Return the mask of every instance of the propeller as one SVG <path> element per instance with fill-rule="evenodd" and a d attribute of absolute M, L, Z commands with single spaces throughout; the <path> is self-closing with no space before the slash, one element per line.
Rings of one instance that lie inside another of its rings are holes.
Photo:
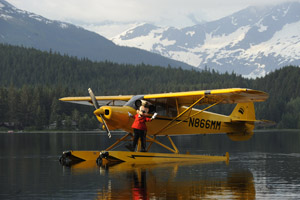
<path fill-rule="evenodd" d="M 88 90 L 88 91 L 90 95 L 92 102 L 96 110 L 100 108 L 99 104 L 98 103 L 92 90 L 91 89 L 90 87 Z M 105 121 L 102 115 L 103 114 L 99 114 L 99 115 L 101 118 L 106 131 L 109 138 L 111 138 L 111 134 Z"/>

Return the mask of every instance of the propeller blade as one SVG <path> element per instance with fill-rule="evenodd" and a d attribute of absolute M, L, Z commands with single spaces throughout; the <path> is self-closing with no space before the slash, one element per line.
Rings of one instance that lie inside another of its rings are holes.
<path fill-rule="evenodd" d="M 97 109 L 99 108 L 99 105 L 92 90 L 91 89 L 90 87 L 88 90 L 88 91 L 90 95 L 92 102 L 96 110 Z"/>
<path fill-rule="evenodd" d="M 98 103 L 92 90 L 90 89 L 92 88 L 88 88 L 88 91 L 90 95 L 92 102 L 96 110 L 100 107 Z M 111 138 L 111 134 L 105 121 L 102 115 L 103 114 L 99 114 L 99 115 L 101 118 L 106 131 L 109 138 Z"/>
<path fill-rule="evenodd" d="M 103 118 L 103 117 L 100 113 L 100 116 L 102 120 L 104 126 L 106 130 L 108 137 L 111 138 L 111 134 L 104 119 Z"/>

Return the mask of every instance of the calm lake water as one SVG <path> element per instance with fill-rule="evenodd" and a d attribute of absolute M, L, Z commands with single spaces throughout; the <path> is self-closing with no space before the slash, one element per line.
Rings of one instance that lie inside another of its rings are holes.
<path fill-rule="evenodd" d="M 278 131 L 257 131 L 250 141 L 240 142 L 232 142 L 226 135 L 173 137 L 174 142 L 182 153 L 188 151 L 192 154 L 205 154 L 222 155 L 229 151 L 230 157 L 229 165 L 224 162 L 217 163 L 199 164 L 178 163 L 146 166 L 114 166 L 105 169 L 97 166 L 96 163 L 83 163 L 69 167 L 62 166 L 58 160 L 64 150 L 103 150 L 124 134 L 120 132 L 113 135 L 112 139 L 108 139 L 105 133 L 0 133 L 0 199 L 299 199 L 300 193 L 300 130 L 294 131 L 276 130 Z M 153 144 L 153 151 L 166 152 Z M 160 139 L 164 141 L 168 141 L 165 137 Z M 122 146 L 118 150 L 126 150 Z"/>

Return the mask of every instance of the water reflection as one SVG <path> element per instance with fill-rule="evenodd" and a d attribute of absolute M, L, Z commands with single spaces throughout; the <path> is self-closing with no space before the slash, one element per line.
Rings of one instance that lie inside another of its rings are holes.
<path fill-rule="evenodd" d="M 195 199 L 212 198 L 217 199 L 221 198 L 240 199 L 255 199 L 255 188 L 253 175 L 250 170 L 235 170 L 229 169 L 225 172 L 216 172 L 214 169 L 222 167 L 228 168 L 225 164 L 201 164 L 179 163 L 171 163 L 153 166 L 145 165 L 132 165 L 124 163 L 112 166 L 104 166 L 98 167 L 96 163 L 87 162 L 83 162 L 70 167 L 73 175 L 93 172 L 98 169 L 100 174 L 106 182 L 99 189 L 96 199 Z"/>
<path fill-rule="evenodd" d="M 147 192 L 147 185 L 146 170 L 144 169 L 140 169 L 137 171 L 133 171 L 132 174 L 132 178 L 133 180 L 131 186 L 132 184 L 132 195 L 133 199 L 149 199 L 149 195 Z"/>
<path fill-rule="evenodd" d="M 114 140 L 108 140 L 106 135 L 83 133 L 48 133 L 38 134 L 32 133 L 0 134 L 0 199 L 124 199 L 133 199 L 135 193 L 147 199 L 272 199 L 299 199 L 300 177 L 300 144 L 300 131 L 284 131 L 256 133 L 251 140 L 237 143 L 229 140 L 226 135 L 206 136 L 176 137 L 174 141 L 183 152 L 188 150 L 193 154 L 210 154 L 221 155 L 227 151 L 231 154 L 229 166 L 225 162 L 201 164 L 197 163 L 182 163 L 163 165 L 119 165 L 98 167 L 96 162 L 83 162 L 70 167 L 61 166 L 58 161 L 62 151 L 71 149 L 78 150 L 100 150 L 109 145 Z"/>

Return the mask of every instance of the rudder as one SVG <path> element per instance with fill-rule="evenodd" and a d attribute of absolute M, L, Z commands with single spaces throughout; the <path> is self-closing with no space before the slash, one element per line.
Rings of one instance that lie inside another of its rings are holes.
<path fill-rule="evenodd" d="M 230 116 L 232 120 L 241 121 L 254 121 L 256 120 L 255 115 L 254 103 L 253 102 L 249 102 L 247 103 L 238 103 L 234 109 Z"/>

